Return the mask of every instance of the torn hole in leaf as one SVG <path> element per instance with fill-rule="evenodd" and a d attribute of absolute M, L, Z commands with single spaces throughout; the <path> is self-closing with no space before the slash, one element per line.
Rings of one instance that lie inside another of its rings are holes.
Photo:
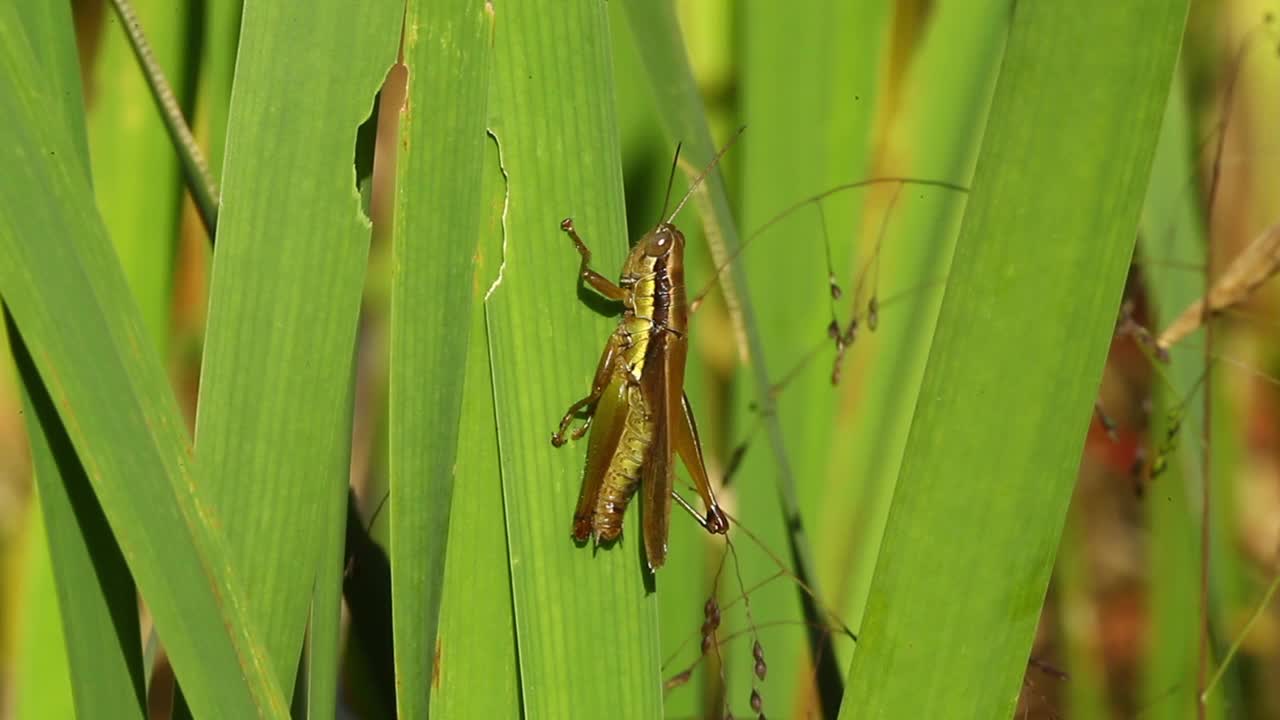
<path fill-rule="evenodd" d="M 370 113 L 357 130 L 353 152 L 355 188 L 360 200 L 361 209 L 367 220 L 376 225 L 389 220 L 390 201 L 394 190 L 399 111 L 405 99 L 408 68 L 398 62 L 390 67 L 380 89 L 374 96 Z"/>

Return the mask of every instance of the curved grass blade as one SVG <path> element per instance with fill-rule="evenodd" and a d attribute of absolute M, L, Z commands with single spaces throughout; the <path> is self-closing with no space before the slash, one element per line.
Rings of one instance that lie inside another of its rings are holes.
<path fill-rule="evenodd" d="M 21 716 L 68 716 L 76 707 L 80 716 L 141 717 L 144 712 L 141 647 L 138 641 L 137 590 L 63 426 L 6 310 L 7 341 L 17 362 L 39 506 L 28 538 L 31 545 L 29 577 L 37 580 L 26 596 L 27 631 L 18 690 Z M 19 7 L 27 37 L 34 38 L 41 65 L 52 70 L 53 81 L 45 86 L 56 119 L 51 125 L 62 130 L 76 149 L 73 160 L 87 179 L 89 164 L 70 7 L 64 4 L 23 3 Z"/>
<path fill-rule="evenodd" d="M 842 709 L 843 717 L 967 716 L 1004 717 L 1011 715 L 1054 559 L 1111 333 L 1187 9 L 1186 3 L 1155 0 L 1118 5 L 1094 0 L 1072 7 L 1021 3 L 1013 10 L 1012 27 L 899 478 Z"/>
<path fill-rule="evenodd" d="M 500 271 L 485 304 L 499 442 L 524 715 L 528 719 L 607 716 L 621 709 L 640 718 L 661 714 L 656 596 L 646 593 L 636 514 L 620 542 L 606 549 L 577 548 L 570 539 L 571 517 L 582 473 L 584 445 L 554 449 L 548 440 L 566 406 L 588 389 L 594 364 L 614 322 L 606 313 L 617 310 L 574 291 L 579 259 L 557 224 L 571 215 L 603 271 L 620 267 L 627 248 L 606 7 L 591 0 L 497 4 L 491 127 L 507 182 Z M 589 671 L 598 681 L 585 682 L 578 673 Z"/>
<path fill-rule="evenodd" d="M 369 224 L 360 211 L 352 166 L 356 135 L 393 60 L 404 6 L 391 0 L 364 3 L 357 14 L 345 2 L 332 1 L 250 4 L 245 7 L 228 128 L 221 209 L 214 259 L 196 431 L 197 464 L 233 542 L 233 563 L 255 596 L 249 611 L 271 658 L 270 675 L 291 692 L 313 589 L 321 556 L 324 534 L 342 535 L 341 514 L 332 507 L 344 497 L 349 473 L 351 380 L 356 328 L 368 250 Z"/>
<path fill-rule="evenodd" d="M 8 141 L 0 151 L 0 164 L 8 169 L 0 183 L 0 288 L 113 531 L 168 646 L 175 667 L 191 685 L 188 696 L 203 715 L 283 715 L 286 711 L 279 687 L 261 673 L 266 654 L 251 635 L 244 611 L 244 594 L 229 565 L 217 514 L 197 496 L 188 466 L 190 449 L 176 405 L 95 208 L 74 143 L 63 128 L 50 126 L 41 112 L 43 73 L 39 71 L 11 5 L 0 8 L 0 117 Z"/>
<path fill-rule="evenodd" d="M 397 709 L 400 717 L 426 717 L 432 683 L 405 680 L 431 677 L 441 599 L 472 312 L 475 249 L 480 227 L 481 172 L 488 139 L 484 131 L 491 45 L 494 34 L 492 6 L 475 0 L 412 0 L 407 6 L 403 61 L 408 69 L 408 89 L 400 124 L 397 164 L 395 233 L 392 259 L 389 451 L 391 558 L 397 685 Z"/>

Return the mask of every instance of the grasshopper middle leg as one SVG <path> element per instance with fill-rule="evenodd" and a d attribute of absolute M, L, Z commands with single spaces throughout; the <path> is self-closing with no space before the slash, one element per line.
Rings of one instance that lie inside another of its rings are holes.
<path fill-rule="evenodd" d="M 564 414 L 558 429 L 551 437 L 552 446 L 559 447 L 565 444 L 566 440 L 565 436 L 576 414 L 585 407 L 588 415 L 580 427 L 572 431 L 570 438 L 577 440 L 584 436 L 590 427 L 597 403 L 608 384 L 616 363 L 622 361 L 620 334 L 616 333 L 609 338 L 598 364 L 593 380 L 590 393 L 585 397 L 573 403 Z"/>

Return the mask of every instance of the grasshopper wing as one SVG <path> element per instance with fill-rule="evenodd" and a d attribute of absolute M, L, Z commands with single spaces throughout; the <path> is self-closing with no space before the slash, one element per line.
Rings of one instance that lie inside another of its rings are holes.
<path fill-rule="evenodd" d="M 598 498 L 606 476 L 617 452 L 630 409 L 627 399 L 627 382 L 624 374 L 614 373 L 604 391 L 595 410 L 595 419 L 590 431 L 586 466 L 574 516 L 573 537 L 580 542 L 588 539 L 593 534 Z"/>

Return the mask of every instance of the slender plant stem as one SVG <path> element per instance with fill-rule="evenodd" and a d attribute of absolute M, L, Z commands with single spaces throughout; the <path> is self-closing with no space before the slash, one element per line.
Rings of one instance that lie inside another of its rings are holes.
<path fill-rule="evenodd" d="M 1202 323 L 1205 328 L 1205 341 L 1203 349 L 1204 372 L 1202 402 L 1202 414 L 1201 495 L 1199 624 L 1197 683 L 1198 695 L 1196 706 L 1198 720 L 1205 720 L 1207 716 L 1207 691 L 1209 656 L 1209 607 L 1211 520 L 1213 393 L 1212 365 L 1213 361 L 1214 329 L 1210 303 L 1206 301 L 1202 309 Z M 1228 82 L 1224 90 L 1221 131 L 1215 150 L 1207 199 L 1206 226 L 1209 231 L 1209 241 L 1205 243 L 1205 259 L 1203 268 L 1204 286 L 1207 298 L 1214 279 L 1214 255 L 1212 237 L 1214 208 L 1221 175 L 1222 161 L 1235 87 L 1242 61 L 1249 44 L 1247 39 L 1236 54 Z"/>
<path fill-rule="evenodd" d="M 1209 696 L 1225 674 L 1227 668 L 1251 632 L 1255 624 L 1268 609 L 1277 591 L 1280 587 L 1280 571 L 1273 578 L 1264 595 L 1251 616 L 1235 639 L 1207 685 L 1200 695 L 1200 702 L 1202 706 L 1206 704 Z"/>

